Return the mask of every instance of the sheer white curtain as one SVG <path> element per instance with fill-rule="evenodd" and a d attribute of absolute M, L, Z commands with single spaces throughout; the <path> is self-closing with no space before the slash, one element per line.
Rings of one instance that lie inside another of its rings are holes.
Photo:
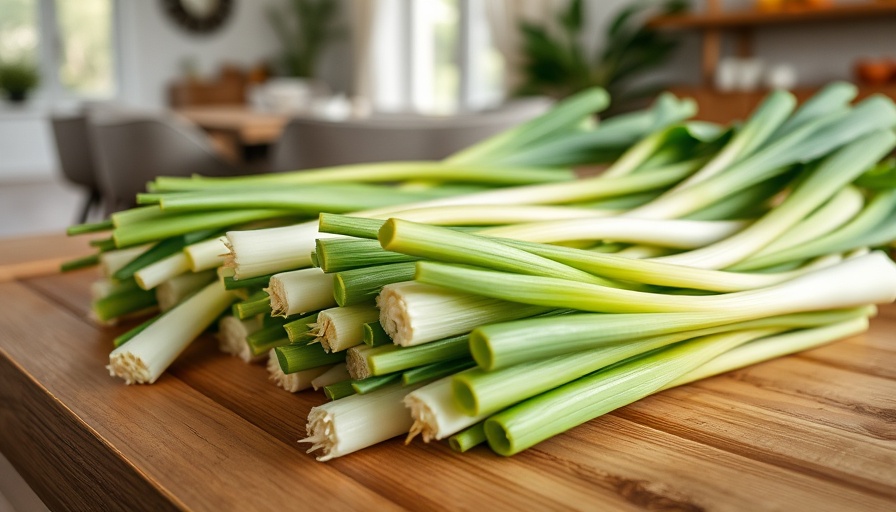
<path fill-rule="evenodd" d="M 376 111 L 408 111 L 410 94 L 408 77 L 409 37 L 405 12 L 406 0 L 353 0 L 351 18 L 354 60 L 354 91 L 358 104 L 364 104 Z"/>
<path fill-rule="evenodd" d="M 530 21 L 542 25 L 546 24 L 550 28 L 552 24 L 556 24 L 557 13 L 567 5 L 570 0 L 487 0 L 485 4 L 487 17 L 492 40 L 504 59 L 505 63 L 505 91 L 510 92 L 516 89 L 522 82 L 521 68 L 524 63 L 521 50 L 522 40 L 519 26 L 522 21 Z"/>
<path fill-rule="evenodd" d="M 421 27 L 421 14 L 432 15 L 436 6 L 425 0 L 352 0 L 351 20 L 354 49 L 354 91 L 360 102 L 368 104 L 373 110 L 387 112 L 426 112 L 433 100 L 432 81 L 445 78 L 427 74 L 433 72 L 434 40 L 420 40 L 436 36 L 431 26 Z M 499 84 L 500 65 L 494 66 L 496 48 L 505 62 L 504 91 L 513 91 L 520 83 L 521 52 L 520 21 L 527 20 L 541 24 L 554 22 L 560 9 L 567 4 L 568 0 L 457 0 L 447 11 L 457 13 L 457 49 L 458 97 L 456 102 L 460 110 L 488 107 L 498 103 L 502 96 Z"/>

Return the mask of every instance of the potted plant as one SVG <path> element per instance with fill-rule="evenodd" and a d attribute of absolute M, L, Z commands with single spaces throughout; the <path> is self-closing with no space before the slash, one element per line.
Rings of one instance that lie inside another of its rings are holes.
<path fill-rule="evenodd" d="M 521 22 L 524 83 L 516 93 L 522 95 L 539 94 L 562 98 L 593 86 L 601 86 L 609 92 L 613 101 L 612 110 L 616 112 L 634 107 L 638 100 L 652 95 L 662 88 L 660 84 L 636 85 L 645 72 L 661 66 L 676 47 L 678 40 L 645 26 L 644 19 L 649 13 L 670 14 L 687 8 L 687 0 L 637 0 L 621 10 L 610 22 L 603 47 L 592 60 L 588 58 L 589 53 L 582 43 L 585 24 L 583 0 L 571 0 L 568 7 L 557 15 L 557 31 L 537 23 Z"/>
<path fill-rule="evenodd" d="M 6 95 L 10 101 L 17 103 L 23 102 L 27 98 L 28 92 L 36 88 L 39 82 L 39 75 L 35 66 L 27 61 L 22 60 L 15 62 L 0 63 L 0 88 Z"/>
<path fill-rule="evenodd" d="M 282 45 L 282 51 L 274 66 L 278 77 L 270 80 L 255 91 L 250 92 L 250 98 L 261 107 L 277 111 L 304 111 L 309 110 L 313 95 L 326 91 L 326 86 L 315 80 L 318 60 L 326 45 L 342 33 L 340 27 L 335 26 L 339 5 L 336 0 L 286 0 L 285 5 L 270 8 L 268 14 L 270 22 Z"/>
<path fill-rule="evenodd" d="M 278 64 L 283 75 L 301 78 L 313 78 L 316 71 L 317 60 L 328 42 L 341 34 L 341 29 L 334 25 L 338 12 L 339 4 L 334 0 L 288 0 L 287 5 L 281 8 L 271 7 L 268 12 L 269 19 L 284 49 Z"/>

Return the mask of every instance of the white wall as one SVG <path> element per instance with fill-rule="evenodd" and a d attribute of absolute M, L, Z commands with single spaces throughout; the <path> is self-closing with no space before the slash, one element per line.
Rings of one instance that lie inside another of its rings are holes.
<path fill-rule="evenodd" d="M 31 108 L 20 108 L 0 105 L 0 184 L 4 181 L 14 181 L 18 182 L 50 179 L 57 173 L 58 165 L 51 132 L 44 111 Z"/>
<path fill-rule="evenodd" d="M 166 16 L 161 0 L 118 0 L 116 5 L 118 18 L 117 57 L 121 67 L 119 100 L 128 105 L 144 108 L 164 108 L 167 104 L 167 85 L 181 75 L 183 59 L 192 58 L 200 74 L 213 75 L 221 64 L 226 62 L 248 67 L 270 58 L 279 51 L 279 44 L 271 30 L 265 11 L 271 3 L 282 4 L 283 0 L 235 0 L 232 15 L 221 29 L 209 35 L 193 35 L 179 28 Z M 37 97 L 26 107 L 0 106 L 0 181 L 30 181 L 51 179 L 59 174 L 52 137 L 47 120 L 50 112 L 60 105 L 51 105 L 45 98 Z"/>
<path fill-rule="evenodd" d="M 167 86 L 182 75 L 184 60 L 192 60 L 200 76 L 215 76 L 221 64 L 228 63 L 248 68 L 274 56 L 280 47 L 267 19 L 266 10 L 274 2 L 270 0 L 236 0 L 230 17 L 221 28 L 210 34 L 192 34 L 178 27 L 164 11 L 161 0 L 135 1 L 119 0 L 119 41 L 122 84 L 121 97 L 124 102 L 137 106 L 162 108 L 167 105 Z"/>
<path fill-rule="evenodd" d="M 119 43 L 121 54 L 122 98 L 126 103 L 143 107 L 165 107 L 167 103 L 167 85 L 182 75 L 184 62 L 188 59 L 196 66 L 196 71 L 202 76 L 214 76 L 222 64 L 229 63 L 246 69 L 278 57 L 281 46 L 268 20 L 267 10 L 273 6 L 281 8 L 287 4 L 287 0 L 234 0 L 232 15 L 223 27 L 211 34 L 197 35 L 182 30 L 171 21 L 159 0 L 145 1 L 118 0 L 121 29 Z M 344 90 L 351 79 L 349 66 L 344 64 L 351 61 L 346 55 L 349 46 L 346 41 L 337 41 L 329 47 L 322 58 L 320 71 L 322 78 L 336 90 Z"/>

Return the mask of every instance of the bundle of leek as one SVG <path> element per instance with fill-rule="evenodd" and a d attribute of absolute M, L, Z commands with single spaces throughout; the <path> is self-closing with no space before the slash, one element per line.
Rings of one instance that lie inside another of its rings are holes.
<path fill-rule="evenodd" d="M 891 181 L 879 179 L 880 174 L 896 175 L 893 163 L 876 163 L 896 146 L 896 110 L 890 101 L 876 97 L 849 109 L 850 87 L 835 84 L 791 115 L 793 100 L 785 93 L 772 94 L 754 116 L 692 175 L 658 196 L 628 208 L 578 217 L 574 208 L 543 209 L 553 219 L 527 223 L 537 209 L 476 209 L 480 217 L 449 207 L 418 209 L 366 217 L 321 216 L 320 231 L 354 238 L 317 242 L 316 256 L 324 271 L 353 272 L 351 279 L 335 279 L 334 293 L 345 298 L 381 285 L 379 326 L 395 344 L 349 349 L 347 373 L 358 382 L 400 374 L 407 381 L 418 371 L 428 376 L 431 383 L 401 393 L 394 384 L 369 402 L 361 395 L 311 410 L 307 440 L 324 461 L 407 431 L 426 440 L 448 438 L 461 451 L 486 441 L 498 454 L 511 455 L 578 424 L 660 390 L 862 332 L 879 304 L 896 301 L 896 265 L 881 252 L 868 249 L 893 244 L 896 208 Z M 587 182 L 578 191 L 560 192 L 562 186 L 539 186 L 491 193 L 489 200 L 501 205 L 564 204 L 587 200 Z M 632 147 L 604 176 L 611 178 L 649 173 L 639 167 L 662 150 L 665 140 L 657 133 Z M 412 420 L 380 417 L 379 410 L 395 414 L 399 399 L 407 405 Z M 378 436 L 356 433 L 361 425 L 389 424 Z M 517 216 L 512 225 L 493 228 L 488 216 Z M 435 224 L 477 226 L 474 230 L 440 227 Z M 400 281 L 414 268 L 414 282 Z M 867 187 L 871 174 L 879 186 Z M 511 196 L 531 192 L 529 199 Z"/>
<path fill-rule="evenodd" d="M 243 300 L 234 306 L 234 315 L 221 321 L 221 348 L 249 360 L 257 360 L 289 339 L 277 329 L 288 323 L 263 320 L 271 313 L 287 315 L 312 312 L 336 305 L 329 290 L 299 306 L 281 301 L 291 277 L 277 272 L 297 271 L 310 266 L 307 247 L 314 247 L 315 225 L 294 223 L 315 218 L 320 212 L 393 211 L 405 204 L 437 204 L 459 195 L 512 186 L 569 182 L 577 178 L 569 166 L 610 161 L 645 135 L 686 118 L 694 112 L 693 103 L 664 94 L 652 108 L 597 125 L 593 116 L 607 106 L 609 98 L 602 89 L 591 89 L 556 105 L 547 113 L 439 162 L 390 162 L 234 178 L 157 178 L 137 200 L 143 206 L 113 214 L 108 221 L 71 227 L 69 234 L 109 231 L 110 237 L 93 242 L 100 255 L 64 265 L 66 270 L 100 263 L 106 276 L 94 286 L 93 317 L 105 323 L 162 309 L 163 313 L 117 339 L 117 346 L 148 337 L 159 329 L 148 327 L 183 312 L 192 296 L 212 283 L 216 268 L 229 301 Z M 211 317 L 197 332 L 195 326 L 169 326 L 180 331 L 173 339 L 193 338 L 215 319 Z M 251 261 L 256 241 L 262 240 L 261 261 Z M 150 382 L 159 376 L 152 373 L 149 377 L 125 378 L 129 382 Z M 522 149 L 530 155 L 522 164 L 514 160 Z M 249 296 L 264 288 L 270 292 L 270 297 Z M 158 362 L 141 360 L 140 364 L 156 369 Z M 635 190 L 655 187 L 636 184 Z M 121 368 L 121 362 L 112 361 L 112 368 Z M 369 289 L 369 301 L 378 290 Z M 171 345 L 172 354 L 181 349 Z"/>
<path fill-rule="evenodd" d="M 727 128 L 682 120 L 692 114 L 692 104 L 663 95 L 652 108 L 593 125 L 589 117 L 607 103 L 602 91 L 589 91 L 559 105 L 547 114 L 440 162 L 376 164 L 244 178 L 158 178 L 139 200 L 151 205 L 114 215 L 111 222 L 73 230 L 113 229 L 112 238 L 98 243 L 110 279 L 98 286 L 97 317 L 107 320 L 155 305 L 142 288 L 182 280 L 201 290 L 164 300 L 167 313 L 125 335 L 110 367 L 131 382 L 153 382 L 178 351 L 233 303 L 232 314 L 221 320 L 222 347 L 250 361 L 267 358 L 272 380 L 289 391 L 320 387 L 333 402 L 310 411 L 306 439 L 325 461 L 407 432 L 427 440 L 448 438 L 461 451 L 486 441 L 497 453 L 510 455 L 586 420 L 663 389 L 861 332 L 878 304 L 896 299 L 896 266 L 876 248 L 892 244 L 896 236 L 896 166 L 882 158 L 896 145 L 896 105 L 876 96 L 851 107 L 855 87 L 833 83 L 798 109 L 790 93 L 773 92 L 744 124 Z M 203 320 L 177 334 L 177 346 L 152 341 L 178 318 L 195 314 Z M 600 176 L 573 181 L 573 173 L 552 167 L 611 162 Z M 195 276 L 216 267 L 224 285 Z M 417 180 L 441 183 L 437 188 L 422 187 Z M 292 223 L 321 213 L 317 222 Z M 166 347 L 158 357 L 149 346 Z"/>

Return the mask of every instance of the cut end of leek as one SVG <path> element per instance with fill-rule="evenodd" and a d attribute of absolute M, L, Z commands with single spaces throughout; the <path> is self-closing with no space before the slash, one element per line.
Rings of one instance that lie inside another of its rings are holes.
<path fill-rule="evenodd" d="M 508 432 L 500 422 L 491 419 L 487 419 L 484 424 L 484 429 L 489 447 L 496 453 L 503 456 L 511 456 L 517 452 L 513 447 L 513 442 L 508 436 Z"/>
<path fill-rule="evenodd" d="M 314 323 L 309 324 L 309 330 L 308 334 L 315 337 L 312 343 L 320 343 L 326 352 L 332 352 L 332 348 L 329 341 L 336 336 L 335 326 L 331 319 L 322 313 L 318 315 L 318 321 Z"/>
<path fill-rule="evenodd" d="M 453 377 L 452 382 L 452 393 L 454 397 L 456 406 L 467 415 L 476 415 L 480 414 L 480 406 L 476 395 L 472 390 L 468 381 L 463 374 L 458 374 Z"/>
<path fill-rule="evenodd" d="M 414 330 L 407 309 L 407 305 L 400 291 L 402 282 L 397 285 L 388 285 L 383 288 L 377 299 L 377 305 L 380 310 L 380 324 L 396 345 L 407 346 L 413 338 Z"/>
<path fill-rule="evenodd" d="M 151 376 L 148 365 L 139 357 L 130 352 L 124 351 L 110 354 L 110 363 L 107 367 L 111 376 L 124 379 L 127 385 L 136 384 L 152 384 L 157 379 Z"/>
<path fill-rule="evenodd" d="M 274 316 L 286 317 L 289 305 L 284 284 L 278 279 L 272 278 L 269 283 L 269 287 L 263 290 L 269 294 L 272 312 L 271 315 Z"/>
<path fill-rule="evenodd" d="M 409 444 L 417 435 L 421 435 L 424 442 L 428 443 L 432 440 L 437 439 L 438 428 L 436 415 L 426 402 L 411 393 L 404 398 L 404 405 L 409 408 L 413 423 L 404 444 Z"/>
<path fill-rule="evenodd" d="M 312 387 L 312 381 L 330 369 L 329 365 L 309 369 L 287 374 L 282 369 L 276 350 L 272 349 L 269 353 L 267 365 L 267 369 L 269 373 L 269 380 L 273 381 L 277 386 L 282 388 L 291 393 L 295 393 Z"/>
<path fill-rule="evenodd" d="M 362 380 L 371 377 L 372 373 L 367 361 L 366 354 L 370 347 L 365 345 L 351 348 L 346 351 L 346 368 L 350 377 L 354 380 Z"/>
<path fill-rule="evenodd" d="M 220 351 L 240 358 L 247 363 L 251 363 L 263 361 L 265 357 L 264 354 L 257 356 L 253 355 L 251 347 L 246 341 L 246 337 L 250 334 L 250 326 L 257 323 L 256 319 L 246 320 L 241 320 L 232 316 L 224 316 L 219 323 L 219 329 L 217 336 Z"/>
<path fill-rule="evenodd" d="M 478 366 L 484 370 L 489 371 L 495 369 L 495 355 L 486 335 L 480 329 L 476 329 L 471 332 L 469 340 L 469 347 L 471 355 Z"/>
<path fill-rule="evenodd" d="M 269 379 L 278 386 L 292 393 L 294 393 L 302 390 L 297 373 L 288 374 L 284 373 L 282 369 L 277 355 L 273 349 L 269 353 L 267 365 L 267 369 L 269 373 Z"/>
<path fill-rule="evenodd" d="M 333 414 L 320 408 L 315 407 L 310 411 L 306 428 L 306 433 L 307 437 L 298 441 L 300 443 L 311 443 L 311 447 L 305 453 L 310 453 L 318 450 L 322 450 L 321 454 L 315 457 L 317 461 L 327 461 L 338 456 L 335 450 L 338 442 L 336 435 L 336 430 L 333 425 Z"/>

